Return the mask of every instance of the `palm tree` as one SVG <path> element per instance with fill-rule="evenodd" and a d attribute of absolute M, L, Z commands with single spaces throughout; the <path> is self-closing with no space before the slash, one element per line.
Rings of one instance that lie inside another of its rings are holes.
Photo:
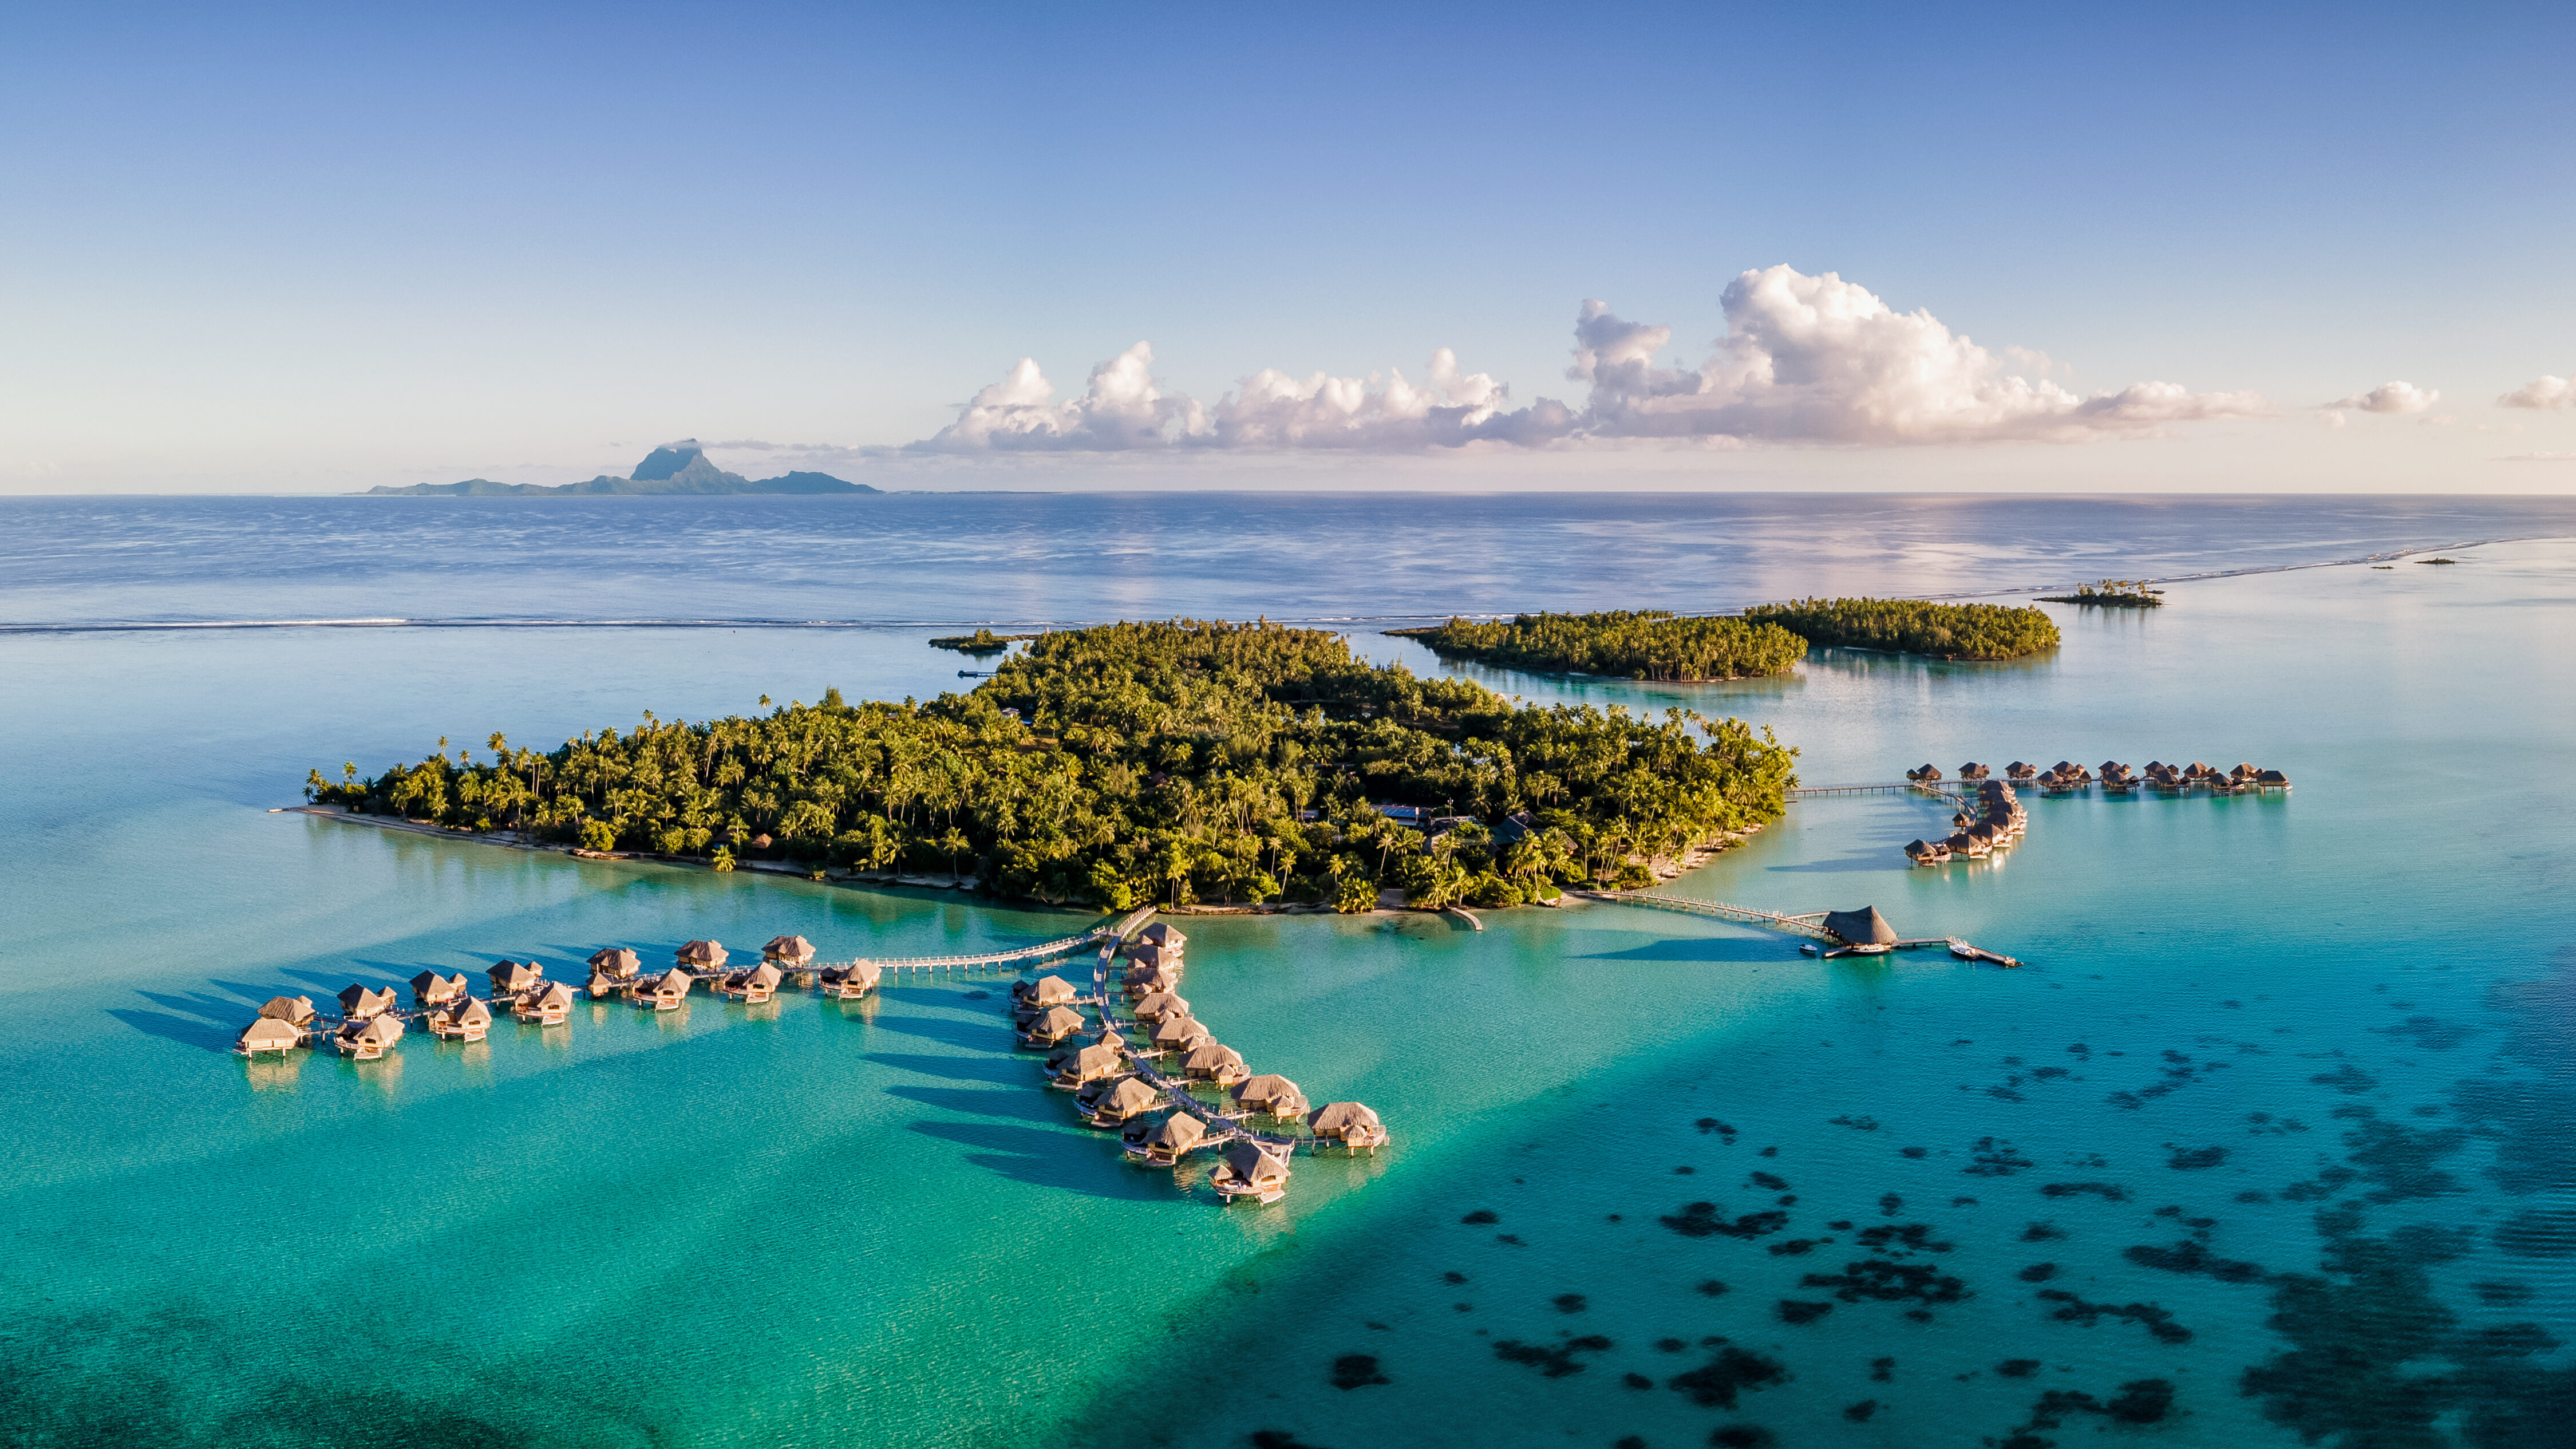
<path fill-rule="evenodd" d="M 952 826 L 937 840 L 937 848 L 950 857 L 952 869 L 952 880 L 960 879 L 961 873 L 956 858 L 968 849 L 972 841 L 960 830 Z"/>

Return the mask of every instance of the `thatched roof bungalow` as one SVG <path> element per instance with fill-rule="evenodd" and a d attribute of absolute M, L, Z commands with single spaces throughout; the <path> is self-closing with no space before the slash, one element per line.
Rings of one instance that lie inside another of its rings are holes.
<path fill-rule="evenodd" d="M 1174 952 L 1181 951 L 1188 939 L 1184 933 L 1164 921 L 1156 921 L 1137 934 L 1139 942 Z"/>
<path fill-rule="evenodd" d="M 1943 772 L 1928 762 L 1916 769 L 1906 772 L 1906 779 L 1914 781 L 1927 782 L 1940 782 L 1944 777 Z"/>
<path fill-rule="evenodd" d="M 1937 864 L 1946 860 L 1951 853 L 1945 844 L 1917 839 L 1905 846 L 1904 850 L 1910 860 L 1919 865 Z"/>
<path fill-rule="evenodd" d="M 1156 1023 L 1149 1038 L 1156 1051 L 1190 1051 L 1211 1039 L 1211 1033 L 1185 1013 L 1167 1014 Z"/>
<path fill-rule="evenodd" d="M 1086 1023 L 1081 1014 L 1068 1007 L 1059 1006 L 1050 1008 L 1036 1017 L 1020 1035 L 1022 1045 L 1032 1047 L 1052 1046 L 1082 1029 Z"/>
<path fill-rule="evenodd" d="M 1079 999 L 1079 993 L 1073 985 L 1058 976 L 1048 975 L 1037 980 L 1022 998 L 1025 1003 L 1041 1008 L 1070 1005 Z"/>
<path fill-rule="evenodd" d="M 675 960 L 682 966 L 708 970 L 725 966 L 729 955 L 719 942 L 712 940 L 690 940 L 675 952 Z"/>
<path fill-rule="evenodd" d="M 1131 1070 L 1127 1057 L 1116 1045 L 1094 1044 L 1079 1047 L 1070 1058 L 1059 1066 L 1051 1079 L 1051 1085 L 1068 1090 L 1077 1089 L 1089 1083 L 1106 1079 Z"/>
<path fill-rule="evenodd" d="M 259 1008 L 258 1015 L 263 1018 L 279 1020 L 299 1026 L 309 1024 L 317 1013 L 313 1000 L 305 996 L 278 996 L 272 998 Z"/>
<path fill-rule="evenodd" d="M 688 995 L 695 979 L 685 967 L 675 967 L 633 990 L 633 997 L 639 1005 L 648 1006 L 657 1011 L 675 1010 L 681 1006 Z"/>
<path fill-rule="evenodd" d="M 377 1060 L 403 1036 L 405 1028 L 399 1016 L 380 1015 L 346 1024 L 335 1035 L 334 1046 L 343 1055 L 358 1060 Z"/>
<path fill-rule="evenodd" d="M 2261 785 L 2285 787 L 2290 783 L 2285 773 L 2277 769 L 2263 769 L 2258 772 L 2255 778 L 2256 783 Z"/>
<path fill-rule="evenodd" d="M 1827 912 L 1823 922 L 1824 928 L 1856 949 L 1868 951 L 1873 948 L 1884 950 L 1899 940 L 1897 932 L 1873 906 L 1856 910 Z M 1974 840 L 1978 832 L 1973 829 L 1968 834 Z"/>
<path fill-rule="evenodd" d="M 876 988 L 881 978 L 883 968 L 875 962 L 860 960 L 843 967 L 826 968 L 820 975 L 824 996 L 836 999 L 855 999 Z"/>
<path fill-rule="evenodd" d="M 427 970 L 411 978 L 410 983 L 416 1006 L 424 1007 L 435 1006 L 467 996 L 469 985 L 468 979 L 461 971 L 452 977 L 443 977 L 434 970 Z"/>
<path fill-rule="evenodd" d="M 1982 780 L 1987 779 L 1992 773 L 1991 767 L 1974 762 L 1966 762 L 1961 765 L 1958 772 L 1958 778 L 1963 781 Z"/>
<path fill-rule="evenodd" d="M 1175 1110 L 1139 1133 L 1133 1123 L 1128 1130 L 1128 1153 L 1153 1166 L 1173 1166 L 1201 1144 L 1207 1133 L 1206 1125 L 1201 1119 L 1187 1112 Z"/>
<path fill-rule="evenodd" d="M 1318 1138 L 1338 1142 L 1347 1149 L 1372 1149 L 1387 1142 L 1387 1134 L 1377 1114 L 1365 1105 L 1354 1102 L 1331 1103 L 1308 1115 L 1308 1126 Z"/>
<path fill-rule="evenodd" d="M 537 989 L 543 980 L 542 966 L 533 961 L 521 963 L 505 959 L 499 962 L 487 972 L 491 993 L 496 996 L 508 996 Z"/>
<path fill-rule="evenodd" d="M 1162 1093 L 1138 1077 L 1128 1076 L 1117 1081 L 1097 1097 L 1091 1107 L 1091 1124 L 1100 1127 L 1116 1126 L 1150 1111 L 1162 1103 Z"/>
<path fill-rule="evenodd" d="M 1180 1067 L 1187 1079 L 1213 1082 L 1220 1086 L 1231 1087 L 1247 1079 L 1251 1075 L 1240 1053 L 1211 1039 L 1189 1050 Z"/>
<path fill-rule="evenodd" d="M 763 948 L 764 960 L 788 967 L 802 966 L 812 962 L 817 950 L 810 941 L 800 935 L 781 935 L 770 940 Z"/>
<path fill-rule="evenodd" d="M 424 1021 L 425 1027 L 439 1039 L 472 1042 L 485 1040 L 494 1018 L 488 1006 L 482 1001 L 470 996 L 428 1011 Z"/>
<path fill-rule="evenodd" d="M 1130 995 L 1140 997 L 1157 992 L 1176 991 L 1180 983 L 1180 972 L 1171 965 L 1152 967 L 1135 966 L 1127 972 L 1124 981 L 1125 988 Z"/>
<path fill-rule="evenodd" d="M 1156 968 L 1169 968 L 1176 971 L 1182 967 L 1181 954 L 1177 948 L 1168 948 L 1149 942 L 1141 942 L 1129 948 L 1127 953 L 1133 965 L 1130 970 L 1150 970 Z"/>
<path fill-rule="evenodd" d="M 1123 1035 L 1114 1029 L 1104 1029 L 1095 1041 L 1087 1042 L 1077 1036 L 1056 1045 L 1045 1058 L 1045 1069 L 1051 1077 L 1065 1070 L 1081 1052 L 1096 1046 L 1112 1048 L 1125 1057 L 1128 1047 Z"/>
<path fill-rule="evenodd" d="M 1136 1002 L 1132 1010 L 1135 1017 L 1142 1022 L 1153 1023 L 1172 1013 L 1189 1015 L 1190 1005 L 1185 999 L 1170 991 L 1158 991 L 1148 994 Z"/>
<path fill-rule="evenodd" d="M 263 1015 L 254 1019 L 237 1036 L 235 1050 L 246 1057 L 262 1052 L 274 1051 L 281 1054 L 306 1042 L 311 1034 L 300 1026 L 282 1019 Z"/>
<path fill-rule="evenodd" d="M 755 1004 L 771 1000 L 784 979 L 784 972 L 773 962 L 765 960 L 762 964 L 727 981 L 726 994 L 740 999 L 747 1004 Z"/>
<path fill-rule="evenodd" d="M 521 997 L 514 1006 L 514 1015 L 519 1021 L 547 1025 L 560 1025 L 565 1023 L 574 1000 L 573 990 L 566 982 L 551 982 Z"/>
<path fill-rule="evenodd" d="M 337 994 L 342 1016 L 349 1021 L 363 1020 L 394 1010 L 398 1004 L 395 994 L 391 989 L 376 990 L 354 983 Z"/>
<path fill-rule="evenodd" d="M 596 952 L 586 962 L 598 973 L 605 975 L 614 981 L 632 980 L 640 974 L 641 959 L 638 953 L 630 949 L 612 946 Z"/>
<path fill-rule="evenodd" d="M 1229 1095 L 1236 1105 L 1254 1113 L 1279 1117 L 1302 1116 L 1310 1107 L 1302 1091 L 1293 1081 L 1279 1074 L 1262 1074 L 1250 1077 L 1230 1089 Z"/>
<path fill-rule="evenodd" d="M 2017 760 L 2006 767 L 2006 776 L 2008 780 L 2023 781 L 2034 779 L 2039 772 L 2036 766 Z"/>
<path fill-rule="evenodd" d="M 1229 1204 L 1247 1197 L 1266 1206 L 1283 1198 L 1290 1172 L 1285 1153 L 1251 1140 L 1240 1140 L 1228 1146 L 1210 1177 L 1210 1183 Z"/>

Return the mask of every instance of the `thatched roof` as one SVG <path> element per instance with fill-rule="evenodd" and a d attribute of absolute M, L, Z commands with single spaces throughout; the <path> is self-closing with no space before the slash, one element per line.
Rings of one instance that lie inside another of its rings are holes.
<path fill-rule="evenodd" d="M 1113 1075 L 1127 1069 L 1126 1057 L 1114 1046 L 1097 1044 L 1079 1048 L 1062 1070 L 1078 1081 L 1089 1081 Z"/>
<path fill-rule="evenodd" d="M 783 981 L 784 973 L 776 965 L 765 962 L 747 974 L 747 984 L 755 988 L 774 991 Z"/>
<path fill-rule="evenodd" d="M 1176 1046 L 1190 1043 L 1193 1038 L 1204 1040 L 1210 1033 L 1185 1012 L 1165 1015 L 1155 1026 L 1150 1038 L 1159 1046 Z"/>
<path fill-rule="evenodd" d="M 489 1026 L 493 1019 L 489 1006 L 480 999 L 470 997 L 448 1009 L 447 1013 L 452 1024 L 460 1026 Z"/>
<path fill-rule="evenodd" d="M 766 959 L 794 964 L 809 962 L 815 956 L 815 948 L 811 942 L 800 935 L 782 935 L 772 939 L 762 948 Z"/>
<path fill-rule="evenodd" d="M 308 996 L 279 996 L 272 998 L 259 1009 L 258 1016 L 293 1023 L 304 1023 L 315 1015 L 315 1005 Z"/>
<path fill-rule="evenodd" d="M 1057 976 L 1049 975 L 1038 980 L 1026 995 L 1025 1000 L 1040 1006 L 1050 1006 L 1068 1004 L 1078 999 L 1079 994 L 1074 986 Z"/>
<path fill-rule="evenodd" d="M 1206 1137 L 1206 1126 L 1199 1118 L 1186 1112 L 1174 1111 L 1160 1122 L 1144 1140 L 1147 1146 L 1177 1152 L 1186 1151 Z"/>
<path fill-rule="evenodd" d="M 1251 1140 L 1239 1140 L 1226 1148 L 1218 1165 L 1211 1174 L 1211 1181 L 1263 1189 L 1283 1186 L 1290 1174 L 1286 1161 L 1273 1150 Z"/>
<path fill-rule="evenodd" d="M 1126 977 L 1126 985 L 1132 990 L 1140 989 L 1149 993 L 1157 991 L 1171 991 L 1179 985 L 1179 974 L 1168 966 L 1131 970 Z"/>
<path fill-rule="evenodd" d="M 1378 1129 L 1383 1126 L 1376 1113 L 1363 1104 L 1352 1102 L 1331 1103 L 1308 1116 L 1309 1127 L 1319 1135 L 1337 1136 L 1353 1128 Z"/>
<path fill-rule="evenodd" d="M 1244 1066 L 1243 1058 L 1236 1050 L 1211 1040 L 1194 1047 L 1183 1061 L 1183 1070 L 1196 1073 L 1213 1073 L 1229 1067 L 1240 1068 Z"/>
<path fill-rule="evenodd" d="M 1144 942 L 1129 948 L 1128 955 L 1138 967 L 1147 968 L 1177 966 L 1180 960 L 1178 948 L 1165 947 L 1151 942 Z"/>
<path fill-rule="evenodd" d="M 531 1010 L 545 1010 L 559 1008 L 569 1009 L 574 999 L 572 988 L 566 982 L 552 982 L 526 1003 Z"/>
<path fill-rule="evenodd" d="M 585 987 L 586 991 L 594 997 L 605 996 L 615 991 L 621 984 L 618 979 L 602 970 L 594 970 Z"/>
<path fill-rule="evenodd" d="M 390 990 L 373 990 L 362 985 L 353 983 L 338 994 L 343 1016 L 353 1019 L 372 1016 L 393 1009 L 396 1004 L 395 994 Z"/>
<path fill-rule="evenodd" d="M 1060 1038 L 1081 1029 L 1085 1023 L 1083 1017 L 1071 1008 L 1059 1006 L 1051 1008 L 1035 1020 L 1030 1029 L 1032 1035 Z"/>
<path fill-rule="evenodd" d="M 2288 780 L 2285 773 L 2277 769 L 2265 769 L 2258 772 L 2255 778 L 2259 783 L 2270 784 L 2287 784 Z"/>
<path fill-rule="evenodd" d="M 340 1039 L 359 1046 L 388 1047 L 399 1040 L 404 1033 L 404 1025 L 399 1018 L 390 1016 L 375 1016 L 365 1021 L 344 1026 L 338 1034 Z"/>
<path fill-rule="evenodd" d="M 1892 944 L 1899 939 L 1895 930 L 1874 907 L 1865 907 L 1858 910 L 1827 912 L 1823 922 L 1824 928 L 1852 944 Z M 1977 834 L 1973 828 L 1968 834 Z"/>
<path fill-rule="evenodd" d="M 641 958 L 634 950 L 620 947 L 611 947 L 595 952 L 588 960 L 588 964 L 615 977 L 629 977 L 640 971 Z"/>
<path fill-rule="evenodd" d="M 1134 1015 L 1141 1021 L 1152 1022 L 1174 1012 L 1185 1015 L 1190 1013 L 1189 1002 L 1171 991 L 1155 991 L 1138 1000 L 1133 1009 Z"/>
<path fill-rule="evenodd" d="M 1296 1084 L 1284 1076 L 1275 1073 L 1252 1076 L 1230 1089 L 1230 1095 L 1238 1105 L 1271 1112 L 1275 1115 L 1291 1115 L 1302 1113 L 1306 1107 L 1306 1099 Z"/>
<path fill-rule="evenodd" d="M 487 974 L 493 991 L 497 993 L 513 993 L 532 989 L 543 980 L 542 968 L 535 962 L 523 963 L 505 960 L 492 967 Z"/>
<path fill-rule="evenodd" d="M 411 978 L 410 984 L 418 1000 L 425 1004 L 446 1000 L 464 994 L 467 989 L 467 979 L 461 971 L 452 978 L 442 976 L 434 970 L 427 970 Z"/>
<path fill-rule="evenodd" d="M 284 1019 L 262 1015 L 247 1025 L 237 1037 L 237 1048 L 244 1050 L 268 1050 L 295 1046 L 303 1040 L 304 1032 Z"/>
<path fill-rule="evenodd" d="M 1180 931 L 1166 922 L 1156 921 L 1139 933 L 1139 940 L 1169 949 L 1180 949 L 1188 938 Z"/>
<path fill-rule="evenodd" d="M 683 965 L 714 967 L 724 965 L 728 959 L 728 954 L 719 942 L 711 940 L 691 940 L 676 951 L 676 960 Z"/>
<path fill-rule="evenodd" d="M 1138 1077 L 1129 1076 L 1120 1080 L 1099 1098 L 1096 1110 L 1105 1115 L 1125 1117 L 1149 1110 L 1161 1101 L 1161 1093 Z"/>
<path fill-rule="evenodd" d="M 655 995 L 673 991 L 683 995 L 687 994 L 696 978 L 683 967 L 675 967 L 656 978 L 652 990 Z"/>

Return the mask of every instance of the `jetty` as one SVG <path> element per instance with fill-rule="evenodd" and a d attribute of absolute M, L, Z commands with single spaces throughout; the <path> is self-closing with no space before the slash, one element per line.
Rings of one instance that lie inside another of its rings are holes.
<path fill-rule="evenodd" d="M 1824 957 L 1916 950 L 1935 947 L 1946 948 L 1957 958 L 2018 968 L 2021 960 L 1982 949 L 1958 937 L 1899 938 L 1892 931 L 1872 907 L 1853 912 L 1822 911 L 1792 914 L 1644 891 L 1570 891 L 1566 894 L 1606 903 L 1635 905 L 1760 926 L 1808 938 L 1823 947 L 1801 946 Z M 1862 919 L 1873 924 L 1865 941 L 1844 933 Z"/>

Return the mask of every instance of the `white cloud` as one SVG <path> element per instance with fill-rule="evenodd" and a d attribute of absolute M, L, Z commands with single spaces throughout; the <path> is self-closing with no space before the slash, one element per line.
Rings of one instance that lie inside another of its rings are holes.
<path fill-rule="evenodd" d="M 2364 393 L 2359 393 L 2325 405 L 2329 409 L 2353 410 L 2370 413 L 2398 415 L 2420 413 L 2430 408 L 2440 397 L 2439 389 L 2426 391 L 2406 381 L 2391 381 Z"/>
<path fill-rule="evenodd" d="M 2528 409 L 2563 409 L 2576 408 L 2576 379 L 2544 374 L 2516 391 L 2500 396 L 2497 400 L 2500 406 Z"/>
<path fill-rule="evenodd" d="M 2196 393 L 2171 382 L 2141 382 L 2117 391 L 2082 395 L 2045 378 L 2057 366 L 2040 353 L 2007 352 L 2036 382 L 1923 311 L 1896 313 L 1874 294 L 1831 273 L 1811 277 L 1784 265 L 1738 275 L 1721 296 L 1729 328 L 1703 366 L 1658 365 L 1673 336 L 1670 326 L 1623 321 L 1599 301 L 1586 301 L 1576 319 L 1570 379 L 1590 386 L 1580 409 L 1546 398 L 1506 412 L 1507 389 L 1485 374 L 1462 374 L 1448 349 L 1435 353 L 1422 386 L 1395 372 L 1355 379 L 1263 369 L 1210 407 L 1159 390 L 1150 374 L 1151 350 L 1144 342 L 1095 369 L 1087 396 L 1063 404 L 1029 358 L 962 408 L 957 423 L 912 448 L 927 451 L 1183 448 L 1412 450 L 1480 443 L 1559 446 L 1633 439 L 1684 441 L 1720 447 L 1757 443 L 1880 445 L 2089 440 L 2151 436 L 2183 423 L 2270 414 L 2270 405 L 2252 393 Z"/>

